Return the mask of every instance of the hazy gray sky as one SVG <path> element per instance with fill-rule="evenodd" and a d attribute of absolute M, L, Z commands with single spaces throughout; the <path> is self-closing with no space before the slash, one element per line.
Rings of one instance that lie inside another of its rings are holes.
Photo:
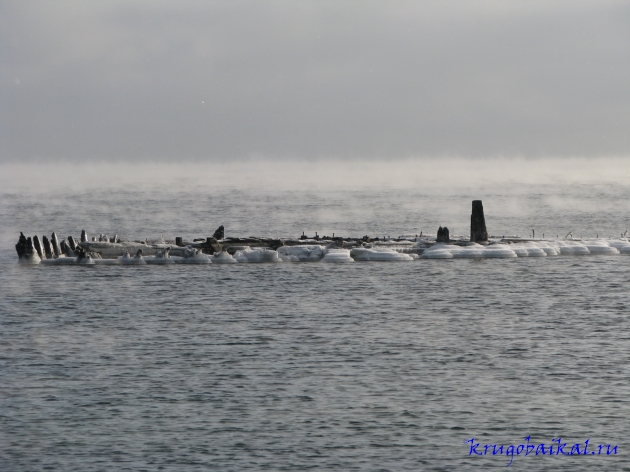
<path fill-rule="evenodd" d="M 0 0 L 0 161 L 47 159 L 98 160 L 108 159 L 225 160 L 255 156 L 282 158 L 399 158 L 433 156 L 630 156 L 630 1 L 513 1 L 236 1 L 150 0 L 64 1 Z"/>

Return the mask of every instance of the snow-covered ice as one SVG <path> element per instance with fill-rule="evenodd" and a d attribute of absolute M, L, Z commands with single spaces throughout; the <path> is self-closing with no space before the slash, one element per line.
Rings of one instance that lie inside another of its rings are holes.
<path fill-rule="evenodd" d="M 297 245 L 295 246 L 285 246 L 278 248 L 277 253 L 282 260 L 286 262 L 319 262 L 324 256 L 324 251 L 321 245 Z"/>
<path fill-rule="evenodd" d="M 411 261 L 415 259 L 408 254 L 399 253 L 393 249 L 379 248 L 353 248 L 350 252 L 350 256 L 356 261 Z"/>
<path fill-rule="evenodd" d="M 239 262 L 226 251 L 224 251 L 213 254 L 212 261 L 213 264 L 233 264 Z"/>
<path fill-rule="evenodd" d="M 355 262 L 350 256 L 350 250 L 344 249 L 326 249 L 324 257 L 321 262 L 332 263 L 344 263 Z"/>
<path fill-rule="evenodd" d="M 274 250 L 265 248 L 253 248 L 248 247 L 244 249 L 236 251 L 233 257 L 240 263 L 252 263 L 275 262 L 284 262 L 280 257 L 278 252 Z"/>

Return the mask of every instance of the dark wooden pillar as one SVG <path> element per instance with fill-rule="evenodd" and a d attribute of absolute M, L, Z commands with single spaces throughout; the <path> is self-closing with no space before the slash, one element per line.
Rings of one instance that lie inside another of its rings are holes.
<path fill-rule="evenodd" d="M 45 254 L 42 246 L 38 236 L 34 235 L 32 241 L 33 241 L 33 245 L 40 259 L 45 259 Z"/>
<path fill-rule="evenodd" d="M 57 235 L 56 235 L 54 231 L 51 236 L 51 243 L 54 254 L 55 257 L 59 257 L 62 253 Z"/>
<path fill-rule="evenodd" d="M 447 227 L 442 227 L 440 226 L 438 230 L 437 235 L 436 242 L 444 242 L 449 243 L 450 239 L 449 231 Z"/>
<path fill-rule="evenodd" d="M 53 252 L 52 247 L 47 237 L 44 235 L 42 241 L 44 249 L 45 254 L 47 259 L 52 259 L 53 257 Z"/>
<path fill-rule="evenodd" d="M 475 242 L 487 242 L 488 238 L 482 202 L 481 200 L 474 200 L 472 203 L 471 226 L 471 230 L 470 241 Z"/>

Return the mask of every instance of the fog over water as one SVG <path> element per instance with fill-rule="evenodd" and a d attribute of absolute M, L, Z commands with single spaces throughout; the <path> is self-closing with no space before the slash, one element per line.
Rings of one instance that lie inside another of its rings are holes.
<path fill-rule="evenodd" d="M 375 162 L 318 160 L 309 163 L 278 160 L 265 160 L 218 164 L 196 163 L 169 164 L 152 162 L 84 164 L 4 164 L 0 183 L 3 189 L 2 208 L 5 220 L 2 231 L 7 241 L 13 241 L 20 231 L 44 233 L 63 230 L 76 236 L 85 228 L 90 234 L 115 233 L 136 238 L 155 237 L 161 234 L 203 237 L 210 235 L 221 223 L 226 226 L 228 236 L 250 236 L 297 237 L 301 232 L 350 236 L 374 235 L 434 234 L 439 225 L 448 225 L 453 234 L 465 235 L 469 232 L 470 200 L 484 200 L 490 234 L 527 236 L 534 228 L 539 235 L 564 235 L 572 230 L 576 236 L 617 236 L 627 230 L 630 201 L 625 197 L 630 179 L 630 160 L 620 159 L 445 159 Z"/>

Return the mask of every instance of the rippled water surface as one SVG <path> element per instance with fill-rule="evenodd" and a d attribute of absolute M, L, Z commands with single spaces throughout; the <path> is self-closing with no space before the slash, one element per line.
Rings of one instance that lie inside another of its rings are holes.
<path fill-rule="evenodd" d="M 31 234 L 117 233 L 125 237 L 205 236 L 224 223 L 228 235 L 297 236 L 303 231 L 354 236 L 434 233 L 438 224 L 447 224 L 455 234 L 466 234 L 472 198 L 483 198 L 490 234 L 526 234 L 534 227 L 539 234 L 619 236 L 630 224 L 630 193 L 625 185 L 536 185 L 436 191 L 419 188 L 337 189 L 252 189 L 245 186 L 203 187 L 178 180 L 166 186 L 74 188 L 55 187 L 44 193 L 1 189 L 0 312 L 0 471 L 211 470 L 483 470 L 507 466 L 506 456 L 470 457 L 466 441 L 472 437 L 482 444 L 520 444 L 527 435 L 540 444 L 562 436 L 563 442 L 618 445 L 617 456 L 516 456 L 509 470 L 629 470 L 630 324 L 628 320 L 630 256 L 589 256 L 476 260 L 423 260 L 402 263 L 302 264 L 242 264 L 231 266 L 18 266 L 13 246 L 20 231 Z"/>

